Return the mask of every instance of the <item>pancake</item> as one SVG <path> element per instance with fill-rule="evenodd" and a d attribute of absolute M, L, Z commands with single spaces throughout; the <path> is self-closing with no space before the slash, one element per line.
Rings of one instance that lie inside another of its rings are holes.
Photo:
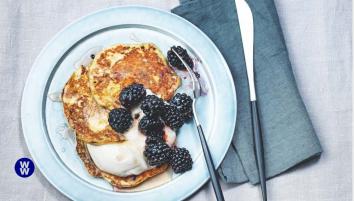
<path fill-rule="evenodd" d="M 92 94 L 97 103 L 105 108 L 112 109 L 120 106 L 118 97 L 122 89 L 135 82 L 143 84 L 145 88 L 149 89 L 156 94 L 165 100 L 171 99 L 175 91 L 180 85 L 180 79 L 174 71 L 168 66 L 164 57 L 158 48 L 153 44 L 147 43 L 145 44 L 136 44 L 132 45 L 124 44 L 119 44 L 103 50 L 103 51 L 96 55 L 92 63 L 89 67 L 89 81 Z"/>
<path fill-rule="evenodd" d="M 99 106 L 93 98 L 88 84 L 88 70 L 82 66 L 75 71 L 66 84 L 63 90 L 62 95 L 63 106 L 65 115 L 71 128 L 75 129 L 77 139 L 78 139 L 87 143 L 102 144 L 114 142 L 124 141 L 124 137 L 116 132 L 109 126 L 108 119 L 108 115 L 109 111 Z"/>
<path fill-rule="evenodd" d="M 169 165 L 167 164 L 155 167 L 151 167 L 137 175 L 130 175 L 131 173 L 119 176 L 113 174 L 99 163 L 96 165 L 94 161 L 96 155 L 89 155 L 93 151 L 87 148 L 88 144 L 93 144 L 103 146 L 108 143 L 113 143 L 128 140 L 127 133 L 123 135 L 116 132 L 109 126 L 108 119 L 109 110 L 120 106 L 118 97 L 122 89 L 133 83 L 138 83 L 143 84 L 146 89 L 150 89 L 153 93 L 165 100 L 170 100 L 181 83 L 180 79 L 174 71 L 168 66 L 164 57 L 155 45 L 151 44 L 141 44 L 129 45 L 119 44 L 106 49 L 96 55 L 88 69 L 82 66 L 74 73 L 66 84 L 63 90 L 62 97 L 65 115 L 68 120 L 69 124 L 76 132 L 77 145 L 76 150 L 85 167 L 90 175 L 104 179 L 111 183 L 114 187 L 121 188 L 135 187 L 148 179 L 166 171 Z"/>
<path fill-rule="evenodd" d="M 80 158 L 83 162 L 85 167 L 90 175 L 96 177 L 100 177 L 106 180 L 114 186 L 118 188 L 125 188 L 134 187 L 140 184 L 148 179 L 166 171 L 168 167 L 168 164 L 161 165 L 148 170 L 138 175 L 133 175 L 125 177 L 121 177 L 104 172 L 97 168 L 93 161 L 92 161 L 89 153 L 86 147 L 86 143 L 80 140 L 78 140 L 76 149 L 78 154 Z"/>

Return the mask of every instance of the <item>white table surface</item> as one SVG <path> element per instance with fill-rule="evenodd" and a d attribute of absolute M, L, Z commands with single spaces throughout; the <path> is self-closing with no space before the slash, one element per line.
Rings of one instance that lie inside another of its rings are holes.
<path fill-rule="evenodd" d="M 350 0 L 275 0 L 298 86 L 323 147 L 324 152 L 319 161 L 303 165 L 268 182 L 269 201 L 347 201 L 352 200 L 352 131 L 352 108 L 351 89 L 352 79 L 351 24 L 352 6 Z M 26 179 L 18 177 L 12 168 L 17 159 L 25 156 L 30 157 L 22 135 L 20 120 L 20 103 L 22 90 L 28 73 L 35 58 L 43 47 L 55 33 L 74 20 L 91 12 L 114 5 L 139 4 L 152 6 L 168 10 L 178 5 L 178 0 L 103 0 L 99 1 L 89 0 L 24 0 L 20 1 L 2 0 L 0 4 L 0 78 L 1 82 L 0 89 L 0 152 L 0 201 L 64 201 L 68 199 L 54 188 L 41 174 L 37 169 L 34 175 Z M 230 185 L 222 184 L 226 200 L 249 201 L 261 201 L 258 187 L 247 184 L 239 185 Z M 214 200 L 213 191 L 209 183 L 191 197 L 190 200 Z"/>

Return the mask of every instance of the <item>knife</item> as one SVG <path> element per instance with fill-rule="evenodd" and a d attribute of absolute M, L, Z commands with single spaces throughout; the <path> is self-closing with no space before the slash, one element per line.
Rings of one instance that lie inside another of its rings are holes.
<path fill-rule="evenodd" d="M 253 49 L 254 45 L 254 31 L 253 18 L 251 10 L 248 4 L 245 0 L 235 0 L 238 18 L 242 40 L 245 59 L 248 81 L 249 85 L 250 101 L 252 118 L 252 122 L 255 152 L 257 165 L 261 187 L 262 193 L 263 201 L 267 201 L 267 195 L 265 173 L 265 169 L 263 147 L 263 143 L 260 124 L 258 116 L 256 93 L 254 81 L 254 70 L 253 59 L 254 53 Z"/>

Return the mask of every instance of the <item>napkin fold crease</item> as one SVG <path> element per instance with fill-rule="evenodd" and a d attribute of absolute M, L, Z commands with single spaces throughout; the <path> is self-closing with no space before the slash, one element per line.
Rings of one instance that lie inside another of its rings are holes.
<path fill-rule="evenodd" d="M 248 0 L 254 19 L 255 40 L 254 45 L 254 60 L 255 82 L 259 107 L 259 115 L 263 134 L 266 170 L 267 179 L 276 176 L 304 161 L 320 156 L 322 150 L 305 107 L 296 85 L 275 6 L 273 0 Z M 180 0 L 181 5 L 173 9 L 172 12 L 183 17 L 198 27 L 211 38 L 223 55 L 228 64 L 235 83 L 238 107 L 236 128 L 232 142 L 227 154 L 218 170 L 221 177 L 226 183 L 243 183 L 248 181 L 253 184 L 257 184 L 259 180 L 253 145 L 253 139 L 247 77 L 242 44 L 234 0 Z"/>

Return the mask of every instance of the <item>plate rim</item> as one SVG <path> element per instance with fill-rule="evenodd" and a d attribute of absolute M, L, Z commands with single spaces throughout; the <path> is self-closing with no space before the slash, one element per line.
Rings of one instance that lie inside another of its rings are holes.
<path fill-rule="evenodd" d="M 58 32 L 47 42 L 38 55 L 34 61 L 30 70 L 27 76 L 25 84 L 23 90 L 21 100 L 21 126 L 23 135 L 28 149 L 30 154 L 37 166 L 43 176 L 59 191 L 66 196 L 71 199 L 75 198 L 55 183 L 46 173 L 42 171 L 42 168 L 37 161 L 39 160 L 30 145 L 28 137 L 25 133 L 25 128 L 26 124 L 24 116 L 25 106 L 26 105 L 24 97 L 28 89 L 29 84 L 28 83 L 32 81 L 31 77 L 37 64 L 41 57 L 51 44 L 64 32 L 69 28 L 74 25 L 92 16 L 97 14 L 106 12 L 110 10 L 130 8 L 137 8 L 157 11 L 171 16 L 177 18 L 182 21 L 189 26 L 190 26 L 206 39 L 215 50 L 219 57 L 226 67 L 229 67 L 223 56 L 212 40 L 203 32 L 197 27 L 190 22 L 183 18 L 173 13 L 161 9 L 148 6 L 140 5 L 123 5 L 121 6 L 115 6 L 97 10 L 81 17 L 73 21 L 67 25 Z M 229 68 L 227 68 L 226 72 L 228 79 L 231 84 L 232 101 L 234 104 L 234 108 L 235 112 L 233 117 L 232 128 L 234 132 L 236 126 L 237 110 L 237 101 L 235 84 Z M 203 181 L 188 193 L 180 197 L 180 199 L 184 199 L 190 196 L 203 186 L 209 179 L 209 174 Z M 216 167 L 219 167 L 226 155 L 228 149 L 224 149 L 226 150 L 221 154 L 222 156 Z M 230 134 L 229 140 L 227 143 L 227 147 L 231 145 L 233 135 Z"/>

